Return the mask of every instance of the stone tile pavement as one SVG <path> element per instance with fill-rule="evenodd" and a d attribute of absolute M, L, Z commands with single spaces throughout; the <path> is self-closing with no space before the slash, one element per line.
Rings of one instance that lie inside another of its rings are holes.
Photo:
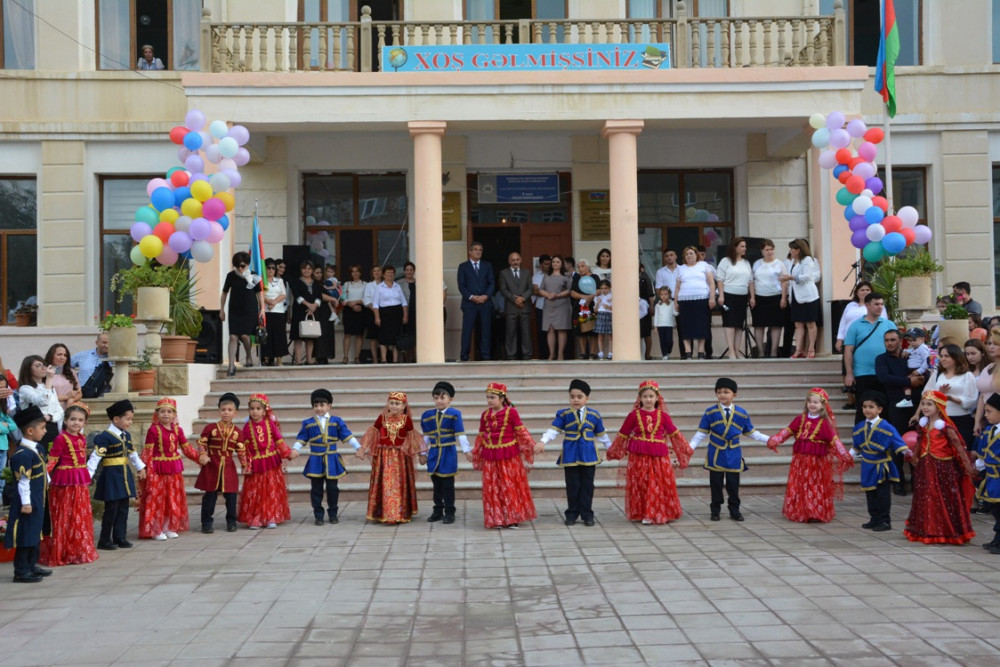
<path fill-rule="evenodd" d="M 463 502 L 456 525 L 428 524 L 420 517 L 412 524 L 393 527 L 363 523 L 364 504 L 353 501 L 341 507 L 341 524 L 314 527 L 307 504 L 293 504 L 293 521 L 274 530 L 183 534 L 180 539 L 160 543 L 143 541 L 130 551 L 103 552 L 95 564 L 60 568 L 41 585 L 10 584 L 10 565 L 0 565 L 0 633 L 4 665 L 378 665 L 767 665 L 996 665 L 1000 660 L 1000 560 L 978 546 L 991 538 L 989 518 L 973 517 L 980 536 L 963 547 L 912 545 L 901 534 L 909 498 L 894 498 L 894 532 L 875 534 L 858 527 L 867 519 L 863 494 L 852 492 L 840 505 L 832 524 L 793 524 L 780 517 L 781 496 L 752 496 L 744 500 L 745 523 L 710 522 L 704 498 L 684 497 L 685 518 L 667 526 L 642 526 L 624 521 L 621 500 L 597 499 L 598 525 L 562 526 L 558 499 L 538 499 L 539 520 L 518 530 L 486 531 L 478 501 Z"/>

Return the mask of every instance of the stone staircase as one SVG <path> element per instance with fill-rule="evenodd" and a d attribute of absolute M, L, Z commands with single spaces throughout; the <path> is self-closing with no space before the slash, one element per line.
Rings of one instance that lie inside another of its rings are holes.
<path fill-rule="evenodd" d="M 741 388 L 736 402 L 748 410 L 757 429 L 769 435 L 786 426 L 802 410 L 806 389 L 821 385 L 831 394 L 833 406 L 841 406 L 839 357 L 810 360 L 729 360 L 642 362 L 508 362 L 419 365 L 343 365 L 241 369 L 233 379 L 221 373 L 213 380 L 203 406 L 193 421 L 193 440 L 215 416 L 218 398 L 229 390 L 241 397 L 240 424 L 245 420 L 248 394 L 261 390 L 268 395 L 287 442 L 293 444 L 301 420 L 311 415 L 310 392 L 322 386 L 333 394 L 333 413 L 342 418 L 357 437 L 374 421 L 390 391 L 406 391 L 415 417 L 433 406 L 430 390 L 438 380 L 447 380 L 457 388 L 453 406 L 462 411 L 470 443 L 475 438 L 479 416 L 485 408 L 485 387 L 494 379 L 505 383 L 522 419 L 537 441 L 557 411 L 567 406 L 568 383 L 577 376 L 588 381 L 594 389 L 588 405 L 601 412 L 611 439 L 632 407 L 640 381 L 649 378 L 657 380 L 674 421 L 690 441 L 705 408 L 714 403 L 714 382 L 720 375 L 734 378 Z M 740 480 L 746 493 L 780 491 L 785 486 L 792 449 L 789 441 L 778 455 L 753 440 L 742 444 L 749 469 Z M 561 497 L 564 493 L 563 473 L 555 463 L 560 447 L 556 440 L 538 457 L 528 480 L 536 497 Z M 350 474 L 340 481 L 341 494 L 346 500 L 366 497 L 368 486 L 368 464 L 353 457 L 348 446 L 344 459 Z M 678 476 L 680 493 L 707 494 L 708 473 L 700 467 L 705 455 L 701 446 L 692 460 L 692 466 Z M 619 462 L 607 461 L 597 467 L 595 496 L 614 496 L 623 493 L 617 486 Z M 455 484 L 458 497 L 480 497 L 480 475 L 460 457 L 460 474 Z M 309 483 L 301 474 L 303 459 L 289 463 L 288 484 L 293 498 L 307 500 Z M 837 415 L 842 439 L 848 442 L 853 417 L 842 411 Z M 417 481 L 421 499 L 430 497 L 431 483 L 418 464 Z M 198 493 L 193 486 L 198 467 L 188 460 L 185 473 L 189 493 Z M 855 469 L 848 474 L 849 483 L 858 483 Z"/>

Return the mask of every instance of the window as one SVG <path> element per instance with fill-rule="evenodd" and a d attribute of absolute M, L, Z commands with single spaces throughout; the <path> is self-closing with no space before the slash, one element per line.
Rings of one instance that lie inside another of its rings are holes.
<path fill-rule="evenodd" d="M 405 173 L 381 173 L 377 174 L 303 174 L 304 229 L 305 242 L 310 248 L 311 253 L 325 263 L 336 264 L 341 275 L 347 275 L 346 268 L 351 264 L 360 264 L 366 276 L 371 265 L 388 263 L 400 269 L 409 256 L 408 240 L 408 203 Z"/>
<path fill-rule="evenodd" d="M 4 315 L 2 321 L 9 324 L 14 322 L 14 311 L 22 304 L 37 304 L 37 187 L 35 178 L 0 177 L 0 306 Z"/>
<path fill-rule="evenodd" d="M 102 287 L 100 306 L 100 313 L 111 311 L 127 313 L 133 312 L 131 298 L 127 297 L 120 305 L 115 303 L 114 297 L 110 289 L 111 278 L 118 270 L 132 266 L 130 255 L 134 242 L 130 235 L 130 229 L 135 220 L 136 209 L 149 204 L 149 197 L 146 191 L 146 185 L 150 179 L 160 175 L 156 174 L 131 177 L 100 177 L 100 244 L 101 252 L 100 283 Z"/>
<path fill-rule="evenodd" d="M 98 49 L 98 68 L 105 70 L 124 70 L 137 68 L 143 45 L 151 45 L 155 55 L 167 69 L 182 70 L 198 70 L 200 66 L 200 40 L 201 0 L 97 0 Z"/>
<path fill-rule="evenodd" d="M 850 0 L 844 3 L 846 24 L 848 28 L 848 52 L 849 64 L 860 65 L 872 67 L 876 65 L 881 25 L 880 0 Z M 898 66 L 921 65 L 921 35 L 920 30 L 921 0 L 894 0 L 894 5 L 900 41 L 900 51 L 896 62 Z M 829 16 L 834 14 L 834 0 L 820 0 L 820 14 Z"/>
<path fill-rule="evenodd" d="M 1000 304 L 1000 166 L 994 165 L 992 169 L 992 192 L 993 214 L 993 234 L 994 256 L 994 281 L 995 291 L 994 304 Z"/>
<path fill-rule="evenodd" d="M 893 207 L 897 211 L 904 206 L 912 206 L 917 210 L 920 216 L 918 224 L 927 224 L 926 177 L 926 169 L 921 167 L 893 167 L 892 189 L 893 199 Z"/>
<path fill-rule="evenodd" d="M 567 0 L 464 0 L 465 21 L 485 22 L 498 20 L 503 21 L 516 21 L 521 19 L 560 20 L 567 18 Z M 541 34 L 541 41 L 545 43 L 564 43 L 564 26 L 557 25 L 554 32 L 544 29 Z M 491 43 L 494 37 L 492 28 L 486 28 L 481 31 L 471 28 L 473 43 Z M 510 42 L 520 43 L 520 36 L 516 25 L 510 35 Z M 500 43 L 507 43 L 509 24 L 499 37 Z"/>
<path fill-rule="evenodd" d="M 2 49 L 0 49 L 0 69 L 35 69 L 35 38 L 34 13 L 34 0 L 19 0 L 15 3 L 10 0 L 2 0 L 2 12 L 0 12 L 0 38 L 2 38 Z"/>
<path fill-rule="evenodd" d="M 627 12 L 629 18 L 639 19 L 652 18 L 659 18 L 666 19 L 676 17 L 676 0 L 628 0 Z M 729 16 L 728 0 L 687 0 L 687 16 L 714 17 L 722 17 Z M 829 0 L 831 4 L 834 0 Z"/>
<path fill-rule="evenodd" d="M 1000 63 L 1000 0 L 992 0 L 992 16 L 991 20 L 992 26 L 992 63 Z"/>

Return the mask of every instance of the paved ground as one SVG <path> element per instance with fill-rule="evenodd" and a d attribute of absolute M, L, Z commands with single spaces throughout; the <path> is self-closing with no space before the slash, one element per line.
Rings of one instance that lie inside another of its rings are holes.
<path fill-rule="evenodd" d="M 1 664 L 183 664 L 450 665 L 707 664 L 996 665 L 1000 659 L 1000 556 L 989 555 L 978 545 L 990 539 L 988 518 L 974 517 L 979 537 L 964 547 L 912 545 L 900 533 L 909 502 L 895 503 L 895 532 L 875 534 L 857 527 L 865 520 L 863 495 L 854 493 L 839 505 L 837 520 L 829 525 L 788 523 L 780 515 L 780 496 L 751 497 L 743 504 L 747 522 L 710 522 L 703 499 L 683 498 L 688 515 L 671 526 L 640 526 L 624 521 L 620 500 L 597 500 L 598 526 L 563 527 L 556 500 L 539 500 L 540 520 L 517 531 L 485 531 L 478 502 L 464 502 L 457 524 L 365 525 L 361 502 L 346 504 L 339 526 L 314 527 L 306 504 L 293 505 L 294 521 L 275 530 L 188 534 L 165 543 L 143 542 L 130 551 L 104 552 L 95 564 L 60 568 L 42 585 L 9 584 L 10 564 L 0 565 Z"/>

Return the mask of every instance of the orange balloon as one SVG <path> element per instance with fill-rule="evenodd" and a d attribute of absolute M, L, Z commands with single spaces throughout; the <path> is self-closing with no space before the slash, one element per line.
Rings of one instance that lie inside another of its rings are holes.
<path fill-rule="evenodd" d="M 881 142 L 884 138 L 884 131 L 880 128 L 869 128 L 863 136 L 864 140 L 873 144 L 877 144 Z"/>
<path fill-rule="evenodd" d="M 841 172 L 837 178 L 841 184 L 846 184 L 847 180 L 852 176 L 853 176 L 852 172 L 848 169 Z"/>
<path fill-rule="evenodd" d="M 881 223 L 886 232 L 886 233 L 902 231 L 903 226 L 902 221 L 896 216 L 888 216 L 883 219 Z"/>
<path fill-rule="evenodd" d="M 916 233 L 913 228 L 902 227 L 901 229 L 897 230 L 903 235 L 906 240 L 907 246 L 912 245 L 915 241 Z"/>
<path fill-rule="evenodd" d="M 852 170 L 859 164 L 865 161 L 862 157 L 854 157 L 847 163 L 848 167 Z"/>
<path fill-rule="evenodd" d="M 232 211 L 235 206 L 235 199 L 232 193 L 225 191 L 219 193 L 215 193 L 214 197 L 220 200 L 225 204 L 225 211 Z"/>
<path fill-rule="evenodd" d="M 839 164 L 848 164 L 854 156 L 851 150 L 847 148 L 841 148 L 836 151 L 835 155 L 836 159 Z"/>
<path fill-rule="evenodd" d="M 864 179 L 856 175 L 852 175 L 845 184 L 845 185 L 849 193 L 858 195 L 865 189 L 865 183 Z"/>

